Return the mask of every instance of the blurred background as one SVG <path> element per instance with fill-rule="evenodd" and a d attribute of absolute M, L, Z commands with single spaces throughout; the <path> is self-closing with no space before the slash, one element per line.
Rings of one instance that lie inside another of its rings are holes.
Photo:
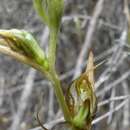
<path fill-rule="evenodd" d="M 129 4 L 127 0 L 65 0 L 65 9 L 59 37 L 59 42 L 57 50 L 57 56 L 56 69 L 61 79 L 64 92 L 64 94 L 72 81 L 84 71 L 87 60 L 88 53 L 90 49 L 93 50 L 95 58 L 95 64 L 97 64 L 104 60 L 107 61 L 95 70 L 95 89 L 98 100 L 98 108 L 96 116 L 93 122 L 93 130 L 99 130 L 103 129 L 108 130 L 130 130 L 130 77 L 130 61 L 129 54 L 130 46 L 127 41 L 129 32 L 129 10 L 128 12 Z M 40 73 L 33 69 L 16 61 L 10 57 L 0 54 L 0 130 L 40 130 L 39 125 L 36 119 L 36 113 L 39 112 L 41 122 L 50 129 L 62 121 L 62 113 L 60 110 L 53 91 L 53 87 L 51 85 Z M 47 49 L 49 32 L 47 27 L 43 24 L 33 8 L 32 0 L 0 0 L 0 29 L 12 29 L 10 28 L 26 29 L 34 35 L 46 52 Z M 63 129 L 64 124 L 59 124 L 61 128 L 54 128 L 57 129 Z"/>

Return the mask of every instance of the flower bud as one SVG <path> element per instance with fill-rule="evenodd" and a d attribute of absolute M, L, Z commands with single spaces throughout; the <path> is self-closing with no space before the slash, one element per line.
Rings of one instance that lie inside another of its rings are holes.
<path fill-rule="evenodd" d="M 26 31 L 22 30 L 12 29 L 10 30 L 0 30 L 0 40 L 1 38 L 3 42 L 0 43 L 0 45 L 3 45 L 8 47 L 12 50 L 22 55 L 26 56 L 32 60 L 33 61 L 47 69 L 48 67 L 48 62 L 43 51 L 39 46 L 37 42 L 31 34 Z"/>
<path fill-rule="evenodd" d="M 64 5 L 64 1 L 62 0 L 34 0 L 34 6 L 39 15 L 42 17 L 44 23 L 45 22 L 49 27 L 49 28 L 54 30 L 57 31 L 59 30 L 59 27 L 61 22 L 61 18 L 63 13 Z"/>

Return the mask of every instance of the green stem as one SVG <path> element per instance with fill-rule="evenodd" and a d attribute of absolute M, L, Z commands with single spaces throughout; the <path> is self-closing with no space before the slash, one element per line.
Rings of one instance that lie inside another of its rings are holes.
<path fill-rule="evenodd" d="M 64 95 L 62 90 L 60 81 L 56 73 L 55 68 L 56 53 L 56 49 L 58 36 L 58 32 L 57 30 L 53 30 L 53 28 L 50 32 L 50 36 L 49 47 L 48 57 L 49 65 L 49 69 L 50 69 L 48 78 L 50 79 L 53 84 L 55 93 L 59 104 L 63 112 L 65 120 L 68 121 L 72 120 L 71 119 L 71 116 L 67 105 L 65 100 Z"/>
<path fill-rule="evenodd" d="M 48 52 L 49 50 L 48 54 L 48 58 L 51 71 L 53 70 L 54 71 L 55 70 L 55 66 L 56 54 L 56 48 L 57 44 L 58 32 L 53 30 L 51 31 L 50 32 L 50 39 L 49 44 L 49 48 Z"/>
<path fill-rule="evenodd" d="M 52 80 L 51 80 L 54 86 L 54 90 L 58 101 L 61 108 L 63 112 L 65 120 L 69 122 L 71 121 L 71 115 L 69 111 L 68 107 L 65 100 L 63 92 L 61 87 L 61 83 L 60 83 L 59 79 L 56 74 L 51 74 Z"/>

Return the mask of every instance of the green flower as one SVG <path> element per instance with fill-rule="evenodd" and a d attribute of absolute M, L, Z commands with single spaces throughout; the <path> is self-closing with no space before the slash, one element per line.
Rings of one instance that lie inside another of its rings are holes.
<path fill-rule="evenodd" d="M 71 122 L 73 126 L 79 129 L 84 130 L 90 130 L 91 128 L 91 123 L 96 111 L 97 106 L 97 102 L 96 97 L 94 90 L 94 84 L 93 71 L 94 69 L 93 64 L 91 64 L 93 61 L 92 55 L 90 53 L 89 57 L 87 69 L 85 73 L 81 74 L 82 75 L 75 80 L 73 82 L 69 88 L 68 91 L 66 98 L 68 107 L 72 116 L 72 122 Z"/>
<path fill-rule="evenodd" d="M 0 43 L 0 45 L 2 45 L 8 47 L 15 52 L 16 52 L 22 55 L 26 56 L 36 63 L 42 66 L 44 66 L 45 69 L 48 69 L 48 62 L 46 57 L 43 51 L 40 47 L 37 42 L 31 34 L 26 31 L 22 30 L 12 29 L 10 30 L 0 30 L 0 39 L 2 39 Z"/>

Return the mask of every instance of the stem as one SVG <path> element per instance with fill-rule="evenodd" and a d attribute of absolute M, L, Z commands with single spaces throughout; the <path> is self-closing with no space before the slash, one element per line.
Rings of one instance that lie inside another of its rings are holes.
<path fill-rule="evenodd" d="M 53 84 L 54 86 L 54 90 L 59 104 L 62 110 L 66 121 L 70 121 L 71 120 L 71 116 L 67 105 L 65 100 L 63 92 L 61 88 L 61 84 L 59 79 L 56 73 L 55 68 L 56 52 L 57 41 L 58 35 L 58 31 L 52 30 L 51 30 L 50 34 L 49 49 L 48 58 L 50 71 L 49 72 L 49 78 Z"/>
<path fill-rule="evenodd" d="M 53 30 L 50 31 L 50 35 L 49 48 L 48 57 L 50 68 L 53 72 L 55 70 L 55 66 L 56 54 L 56 48 L 57 44 L 58 32 Z"/>
<path fill-rule="evenodd" d="M 65 100 L 63 92 L 61 88 L 61 84 L 59 80 L 59 79 L 56 74 L 51 74 L 51 80 L 54 86 L 54 90 L 59 104 L 63 112 L 65 120 L 69 122 L 71 121 L 71 115 L 69 111 L 68 107 Z"/>

